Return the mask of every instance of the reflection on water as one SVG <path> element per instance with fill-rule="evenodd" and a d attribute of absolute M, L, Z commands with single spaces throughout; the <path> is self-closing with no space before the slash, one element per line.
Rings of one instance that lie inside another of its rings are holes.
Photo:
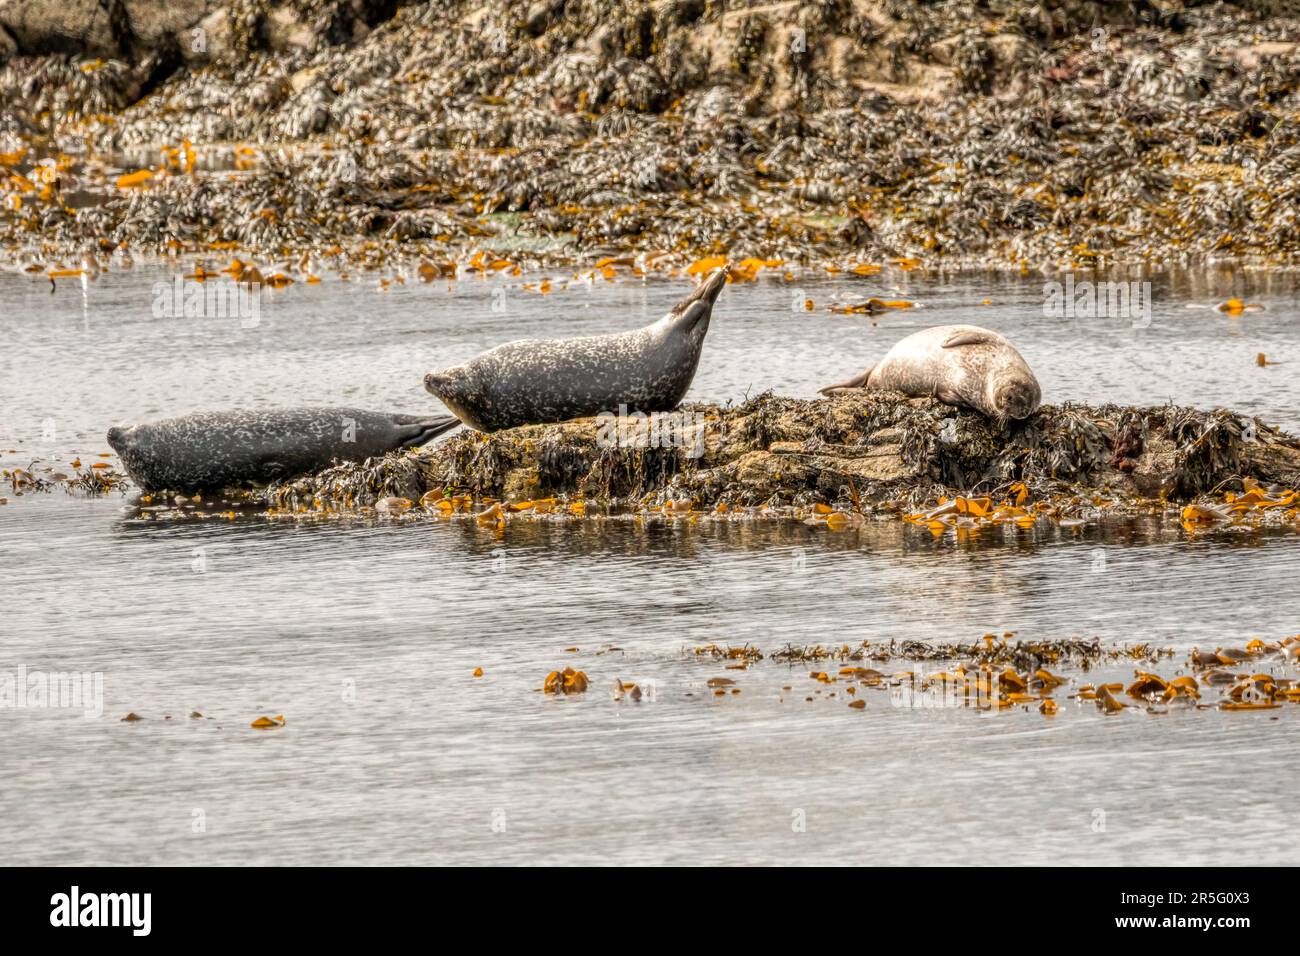
<path fill-rule="evenodd" d="M 565 862 L 1005 862 L 1007 845 L 1031 862 L 1231 862 L 1247 840 L 1259 862 L 1282 862 L 1296 766 L 1289 758 L 1292 711 L 1103 716 L 1064 700 L 1058 715 L 902 709 L 878 692 L 860 712 L 815 691 L 806 669 L 765 662 L 741 672 L 683 651 L 700 645 L 971 640 L 986 632 L 1168 644 L 1184 652 L 1295 632 L 1287 601 L 1297 569 L 1293 531 L 1189 535 L 1156 515 L 1075 528 L 991 529 L 959 542 L 889 520 L 842 532 L 788 523 L 513 522 L 501 532 L 469 522 L 142 521 L 128 497 L 89 500 L 60 494 L 13 497 L 0 510 L 0 569 L 5 591 L 0 673 L 20 668 L 103 672 L 104 718 L 61 708 L 0 709 L 4 757 L 19 772 L 0 793 L 0 814 L 20 835 L 9 860 L 40 863 Z M 81 289 L 36 293 L 27 279 L 0 275 L 4 465 L 98 453 L 108 422 L 238 405 L 341 402 L 418 412 L 431 406 L 419 375 L 513 336 L 570 334 L 640 324 L 680 296 L 678 285 L 612 286 L 540 297 L 512 291 L 501 316 L 481 285 L 293 288 L 267 308 L 256 332 L 152 320 L 144 273 Z M 730 287 L 719 307 L 691 397 L 734 400 L 769 387 L 800 396 L 870 361 L 899 336 L 925 324 L 973 319 L 1012 336 L 1041 375 L 1047 400 L 1164 400 L 1239 408 L 1298 429 L 1300 410 L 1286 367 L 1255 368 L 1255 353 L 1297 361 L 1294 296 L 1275 288 L 1190 287 L 1176 300 L 1157 287 L 1154 325 L 1131 340 L 1082 344 L 1041 316 L 1040 284 L 1026 280 L 898 278 L 924 309 L 880 318 L 792 313 L 785 285 Z M 1270 312 L 1234 320 L 1181 306 L 1236 291 L 1270 303 Z M 537 693 L 546 672 L 569 663 L 592 676 L 587 695 L 556 701 Z M 617 677 L 655 687 L 653 701 L 615 703 L 607 690 Z M 844 293 L 847 283 L 799 282 L 819 303 Z M 247 726 L 259 713 L 286 714 L 284 729 L 258 733 Z M 716 699 L 704 681 L 726 674 L 743 692 Z M 1243 761 L 1265 770 L 1246 788 L 1234 771 Z"/>

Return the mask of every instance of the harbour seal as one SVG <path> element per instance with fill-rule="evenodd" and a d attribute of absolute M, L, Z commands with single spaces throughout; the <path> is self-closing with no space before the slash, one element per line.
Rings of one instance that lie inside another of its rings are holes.
<path fill-rule="evenodd" d="M 487 432 L 527 424 L 553 423 L 620 409 L 649 413 L 674 409 L 687 392 L 696 370 L 715 301 L 726 280 L 727 269 L 719 268 L 656 323 L 630 332 L 552 340 L 520 340 L 498 346 L 461 365 L 425 375 L 425 386 L 468 426 Z"/>
<path fill-rule="evenodd" d="M 111 428 L 106 437 L 132 479 L 145 491 L 202 489 L 289 479 L 328 467 L 334 461 L 360 461 L 401 448 L 420 445 L 457 426 L 460 421 L 448 415 L 426 417 L 373 412 L 348 407 L 308 407 L 275 410 L 197 414 L 149 423 Z"/>
<path fill-rule="evenodd" d="M 946 404 L 964 406 L 980 412 L 1002 424 L 1030 417 L 1041 403 L 1041 387 L 1023 357 L 1004 337 L 992 331 L 971 325 L 948 325 L 928 328 L 909 335 L 896 343 L 878 363 L 861 375 L 840 384 L 821 389 L 820 394 L 830 396 L 847 389 L 862 388 L 891 390 L 914 396 L 932 396 Z"/>

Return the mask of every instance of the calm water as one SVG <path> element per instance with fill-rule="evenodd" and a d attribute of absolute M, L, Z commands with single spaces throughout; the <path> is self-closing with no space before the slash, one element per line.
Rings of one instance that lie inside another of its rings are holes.
<path fill-rule="evenodd" d="M 987 631 L 1170 644 L 1182 651 L 1297 633 L 1293 590 L 1300 554 L 1295 534 L 1188 536 L 1154 519 L 983 536 L 967 545 L 885 523 L 840 533 L 794 525 L 670 527 L 617 522 L 559 526 L 513 523 L 502 532 L 463 523 L 140 523 L 125 499 L 0 493 L 0 578 L 3 588 L 0 670 L 102 672 L 103 717 L 68 708 L 0 708 L 0 755 L 13 772 L 0 794 L 8 863 L 774 863 L 1185 862 L 1290 862 L 1293 798 L 1299 779 L 1292 708 L 1251 715 L 1207 711 L 1152 718 L 1134 708 L 1111 719 L 1063 700 L 1060 715 L 905 709 L 872 691 L 862 712 L 816 692 L 807 668 L 764 663 L 742 673 L 682 652 L 700 644 L 972 639 Z M 572 335 L 635 326 L 655 318 L 683 293 L 683 283 L 622 283 L 536 295 L 471 281 L 375 289 L 374 281 L 295 286 L 269 297 L 253 330 L 228 319 L 154 319 L 152 271 L 139 268 L 82 288 L 0 273 L 0 447 L 6 467 L 105 453 L 108 424 L 224 407 L 341 403 L 412 412 L 433 409 L 420 376 L 510 338 Z M 1043 317 L 1041 280 L 971 277 L 772 282 L 727 288 L 719 302 L 691 398 L 738 400 L 766 389 L 801 396 L 861 369 L 911 329 L 968 320 L 1009 334 L 1039 374 L 1047 400 L 1226 405 L 1300 431 L 1300 302 L 1292 286 L 1226 274 L 1157 282 L 1151 326 L 1073 324 Z M 822 311 L 837 296 L 889 292 L 896 284 L 925 308 L 871 319 Z M 547 672 L 568 663 L 588 671 L 593 689 L 559 701 L 535 692 Z M 1235 294 L 1270 308 L 1235 319 L 1185 306 Z M 608 690 L 617 677 L 654 687 L 654 701 L 614 703 Z M 259 733 L 247 725 L 259 713 L 285 714 L 287 727 Z M 705 680 L 730 675 L 743 693 L 715 699 Z M 814 298 L 818 311 L 793 313 L 791 299 Z M 1285 363 L 1258 369 L 1257 352 Z"/>

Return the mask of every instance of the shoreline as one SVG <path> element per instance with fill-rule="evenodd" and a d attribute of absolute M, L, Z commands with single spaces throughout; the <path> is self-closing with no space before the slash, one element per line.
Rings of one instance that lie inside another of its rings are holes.
<path fill-rule="evenodd" d="M 457 262 L 475 248 L 571 264 L 602 256 L 671 255 L 680 264 L 715 254 L 820 264 L 904 262 L 1011 271 L 1075 269 L 1101 263 L 1130 267 L 1256 265 L 1262 269 L 1300 267 L 1300 199 L 1291 188 L 1300 141 L 1300 18 L 1265 15 L 1260 4 L 1167 4 L 1142 15 L 1069 4 L 1044 20 L 1011 4 L 969 10 L 964 21 L 918 3 L 833 11 L 810 3 L 730 10 L 707 1 L 662 8 L 637 2 L 590 23 L 537 6 L 522 22 L 504 0 L 449 6 L 331 5 L 312 22 L 290 8 L 249 1 L 191 24 L 159 3 L 133 4 L 127 33 L 53 38 L 27 23 L 0 58 L 0 89 L 12 106 L 0 121 L 0 249 L 56 267 L 85 254 L 307 259 L 337 255 L 350 266 Z M 114 164 L 128 155 L 141 158 L 139 169 Z"/>

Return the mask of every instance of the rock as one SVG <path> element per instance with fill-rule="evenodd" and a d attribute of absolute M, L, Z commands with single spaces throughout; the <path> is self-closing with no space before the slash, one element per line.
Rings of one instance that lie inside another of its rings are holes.
<path fill-rule="evenodd" d="M 42 240 L 78 253 L 88 237 L 110 236 L 140 253 L 158 254 L 174 235 L 242 244 L 247 254 L 270 257 L 337 240 L 351 259 L 361 241 L 388 231 L 398 210 L 419 211 L 392 232 L 414 244 L 443 235 L 451 258 L 472 254 L 484 235 L 480 215 L 509 215 L 512 247 L 585 259 L 589 251 L 632 256 L 668 248 L 690 257 L 721 251 L 815 265 L 921 257 L 931 266 L 1090 268 L 1100 262 L 1166 268 L 1221 261 L 1300 264 L 1296 175 L 1300 128 L 1289 120 L 1300 75 L 1295 17 L 1276 1 L 1172 4 L 962 4 L 963 16 L 928 0 L 762 2 L 747 6 L 692 0 L 565 4 L 558 0 L 448 0 L 438 5 L 369 0 L 178 2 L 0 0 L 0 55 L 61 49 L 92 56 L 137 46 L 108 69 L 60 59 L 0 78 L 0 136 L 47 135 L 50 149 L 76 155 L 93 116 L 100 151 L 172 144 L 182 129 L 200 150 L 234 141 L 274 144 L 288 136 L 316 147 L 344 132 L 369 142 L 383 188 L 311 190 L 306 184 L 336 180 L 313 147 L 235 179 L 199 172 L 126 202 L 42 209 Z M 0 217 L 0 245 L 27 243 L 39 208 L 31 203 L 20 217 Z M 228 214 L 253 194 L 278 194 L 281 220 Z"/>
<path fill-rule="evenodd" d="M 64 54 L 130 60 L 151 53 L 179 53 L 186 61 L 201 61 L 221 57 L 232 51 L 231 5 L 217 0 L 116 0 L 66 0 L 57 3 L 50 0 L 0 0 L 0 33 L 9 32 L 15 52 L 25 55 Z M 316 24 L 306 22 L 291 5 L 255 3 L 241 6 L 241 14 L 253 18 L 247 22 L 261 26 L 258 44 L 275 51 L 311 47 L 317 39 Z M 365 38 L 371 25 L 393 14 L 389 4 L 359 2 L 334 6 L 330 17 L 322 21 L 330 30 L 341 27 L 341 39 L 356 43 Z M 0 37 L 0 57 L 8 56 L 9 43 Z"/>
<path fill-rule="evenodd" d="M 563 12 L 564 0 L 539 0 L 529 6 L 525 17 L 524 26 L 526 32 L 533 37 L 539 36 L 547 30 L 555 17 Z"/>
<path fill-rule="evenodd" d="M 67 53 L 77 56 L 131 59 L 154 52 L 189 49 L 197 39 L 190 34 L 218 4 L 212 0 L 110 0 L 104 3 L 93 0 L 12 0 L 0 4 L 0 32 L 7 31 L 13 39 L 17 53 L 28 55 Z"/>
<path fill-rule="evenodd" d="M 277 7 L 270 14 L 266 21 L 266 34 L 268 47 L 273 50 L 287 50 L 293 48 L 309 48 L 314 40 L 314 34 L 310 26 L 302 21 L 292 9 L 285 7 Z"/>
<path fill-rule="evenodd" d="M 196 60 L 219 59 L 231 51 L 233 38 L 229 12 L 224 6 L 215 10 L 202 19 L 197 26 L 187 31 L 189 43 L 181 43 L 181 54 L 188 60 Z"/>
<path fill-rule="evenodd" d="M 1147 442 L 1143 454 L 1130 474 L 1130 478 L 1139 494 L 1154 498 L 1171 491 L 1170 468 L 1175 456 L 1175 449 L 1173 443 L 1164 439 L 1154 439 Z"/>
<path fill-rule="evenodd" d="M 955 58 L 955 53 L 959 40 L 958 36 L 948 36 L 930 43 L 927 49 L 929 56 L 934 62 L 947 67 L 953 66 Z"/>
<path fill-rule="evenodd" d="M 97 0 L 13 0 L 0 5 L 0 27 L 9 33 L 16 44 L 17 52 L 27 55 L 63 53 L 106 58 L 119 56 L 122 51 L 108 14 Z"/>
<path fill-rule="evenodd" d="M 1242 418 L 1224 410 L 1206 411 L 1181 407 L 1045 406 L 1032 418 L 1002 431 L 982 415 L 924 399 L 866 392 L 813 402 L 764 395 L 739 407 L 686 406 L 678 414 L 701 416 L 707 427 L 704 455 L 691 459 L 685 447 L 607 448 L 598 441 L 596 419 L 515 428 L 487 435 L 467 430 L 436 446 L 390 455 L 380 467 L 347 464 L 271 490 L 269 504 L 295 512 L 321 498 L 335 508 L 366 505 L 389 493 L 417 499 L 431 487 L 506 500 L 577 495 L 634 507 L 648 496 L 690 498 L 700 506 L 827 502 L 843 498 L 848 488 L 866 503 L 903 500 L 917 503 L 945 495 L 981 493 L 1021 480 L 1037 495 L 1069 497 L 1102 492 L 1133 503 L 1159 497 L 1185 501 L 1249 477 L 1290 488 L 1300 486 L 1300 440 L 1257 421 L 1249 432 Z M 1120 434 L 1145 434 L 1145 443 L 1127 445 L 1135 458 L 1121 469 L 1109 462 Z M 946 423 L 955 422 L 954 438 L 945 437 Z"/>
<path fill-rule="evenodd" d="M 296 72 L 290 77 L 289 82 L 291 88 L 295 94 L 298 94 L 313 84 L 320 72 L 319 68 L 315 67 L 307 67 Z"/>
<path fill-rule="evenodd" d="M 135 53 L 162 50 L 171 45 L 188 57 L 193 53 L 193 47 L 206 45 L 206 39 L 202 34 L 202 23 L 207 16 L 218 8 L 219 4 L 210 0 L 169 0 L 165 3 L 148 0 L 128 0 L 120 6 L 126 7 Z"/>
<path fill-rule="evenodd" d="M 1248 47 L 1240 47 L 1230 51 L 1230 55 L 1246 69 L 1251 70 L 1258 68 L 1265 59 L 1280 57 L 1286 57 L 1292 55 L 1300 44 L 1289 42 L 1274 41 L 1272 42 L 1260 42 Z"/>

